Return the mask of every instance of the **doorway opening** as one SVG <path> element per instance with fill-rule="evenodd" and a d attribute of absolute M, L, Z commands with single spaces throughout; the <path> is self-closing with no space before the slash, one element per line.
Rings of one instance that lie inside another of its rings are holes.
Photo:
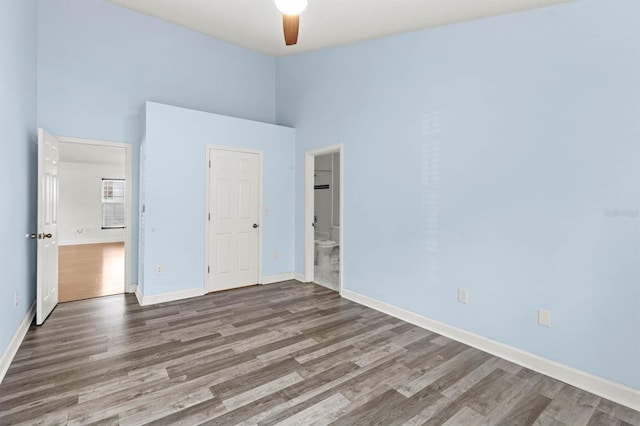
<path fill-rule="evenodd" d="M 341 292 L 342 288 L 344 242 L 343 235 L 343 170 L 342 145 L 336 145 L 307 152 L 305 158 L 305 281 L 315 283 L 336 291 Z"/>
<path fill-rule="evenodd" d="M 58 180 L 59 184 L 58 215 L 58 302 L 65 302 L 130 292 L 129 273 L 131 170 L 130 145 L 59 137 Z"/>

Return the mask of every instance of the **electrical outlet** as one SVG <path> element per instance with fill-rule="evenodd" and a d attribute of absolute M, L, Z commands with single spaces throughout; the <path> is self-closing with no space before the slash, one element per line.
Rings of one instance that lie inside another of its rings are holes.
<path fill-rule="evenodd" d="M 18 292 L 15 292 L 14 295 L 14 305 L 17 307 L 19 303 L 19 297 Z"/>
<path fill-rule="evenodd" d="M 550 327 L 550 318 L 551 314 L 549 310 L 539 309 L 538 312 L 538 325 L 546 327 Z"/>
<path fill-rule="evenodd" d="M 157 265 L 155 271 L 157 276 L 158 275 L 162 275 L 164 272 L 163 266 L 161 265 Z"/>
<path fill-rule="evenodd" d="M 465 289 L 459 288 L 458 291 L 458 302 L 463 304 L 467 304 L 468 302 L 468 291 Z"/>

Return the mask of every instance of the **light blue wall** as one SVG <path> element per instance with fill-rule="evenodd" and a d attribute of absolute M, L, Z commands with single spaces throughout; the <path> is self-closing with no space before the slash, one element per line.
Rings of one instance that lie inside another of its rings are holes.
<path fill-rule="evenodd" d="M 277 121 L 296 128 L 296 272 L 303 272 L 304 151 L 344 142 L 344 285 L 348 289 L 640 390 L 640 47 L 640 3 L 635 1 L 586 1 L 477 21 L 277 59 Z M 552 311 L 552 328 L 536 325 L 538 307 Z M 469 305 L 456 303 L 457 287 L 469 290 Z"/>
<path fill-rule="evenodd" d="M 38 18 L 38 124 L 56 135 L 123 142 L 134 144 L 134 194 L 133 205 L 137 207 L 138 171 L 139 111 L 148 100 L 273 123 L 275 115 L 275 59 L 120 7 L 102 0 L 40 0 Z M 132 235 L 137 236 L 138 216 L 134 209 Z M 138 265 L 133 255 L 132 282 L 136 281 Z M 133 253 L 137 253 L 137 240 L 133 238 Z"/>
<path fill-rule="evenodd" d="M 146 121 L 143 201 L 145 206 L 143 235 L 144 247 L 141 262 L 144 266 L 143 292 L 145 296 L 188 289 L 204 287 L 205 254 L 206 145 L 210 144 L 259 150 L 263 152 L 263 207 L 270 212 L 263 216 L 261 222 L 263 233 L 263 254 L 262 271 L 264 276 L 292 272 L 294 267 L 294 151 L 295 130 L 284 127 L 154 103 L 146 103 Z M 163 265 L 164 273 L 159 276 L 155 274 L 155 265 Z"/>
<path fill-rule="evenodd" d="M 36 121 L 36 35 L 37 13 L 35 0 L 1 0 L 0 6 L 0 121 L 2 154 L 0 158 L 0 229 L 0 253 L 2 277 L 0 281 L 0 354 L 3 353 L 35 298 L 36 242 L 25 238 L 26 234 L 36 231 L 37 146 Z M 14 293 L 19 293 L 19 305 L 14 307 Z"/>

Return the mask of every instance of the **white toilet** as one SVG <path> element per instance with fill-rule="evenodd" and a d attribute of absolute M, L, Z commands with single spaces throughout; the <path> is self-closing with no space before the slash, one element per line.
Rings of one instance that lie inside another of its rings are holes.
<path fill-rule="evenodd" d="M 340 226 L 332 226 L 330 230 L 330 240 L 319 239 L 315 240 L 316 258 L 317 256 L 316 263 L 319 266 L 329 266 L 331 263 L 331 255 L 334 250 L 339 247 L 340 235 Z"/>

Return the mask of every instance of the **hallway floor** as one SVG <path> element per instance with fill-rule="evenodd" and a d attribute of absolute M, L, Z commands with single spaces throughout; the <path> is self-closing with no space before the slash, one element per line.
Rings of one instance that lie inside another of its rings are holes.
<path fill-rule="evenodd" d="M 111 243 L 76 245 L 59 246 L 59 302 L 64 302 L 124 293 L 124 279 L 125 251 L 123 242 Z"/>

